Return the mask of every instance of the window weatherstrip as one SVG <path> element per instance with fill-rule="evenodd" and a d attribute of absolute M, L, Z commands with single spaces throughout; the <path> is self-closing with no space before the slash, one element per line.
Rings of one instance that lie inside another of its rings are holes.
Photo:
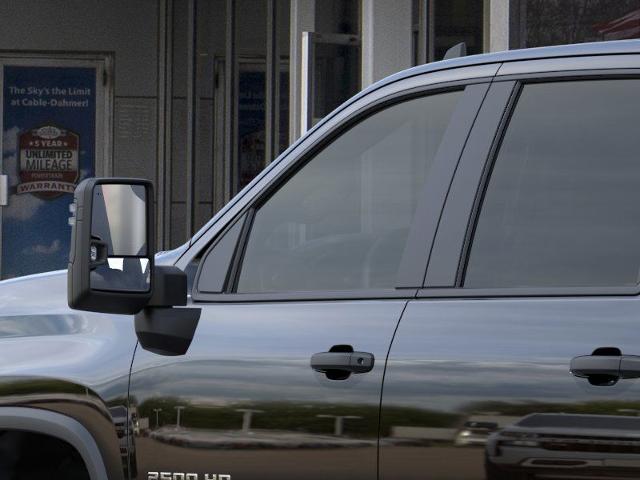
<path fill-rule="evenodd" d="M 192 298 L 196 300 L 204 296 L 211 294 L 219 295 L 221 293 L 215 292 L 200 291 L 199 287 L 201 274 L 209 255 L 219 244 L 230 231 L 235 227 L 237 222 L 242 222 L 241 231 L 238 236 L 234 250 L 231 256 L 231 260 L 228 266 L 223 283 L 222 291 L 226 292 L 235 272 L 236 263 L 240 253 L 239 248 L 242 243 L 243 235 L 246 235 L 249 222 L 253 215 L 253 210 L 250 210 L 246 213 L 241 214 L 239 218 L 232 220 L 229 224 L 206 249 L 199 262 L 197 270 L 194 279 L 192 291 Z"/>
<path fill-rule="evenodd" d="M 225 283 L 224 293 L 236 293 L 242 265 L 248 241 L 248 237 L 251 230 L 257 209 L 251 207 L 248 211 L 233 256 L 227 280 Z"/>

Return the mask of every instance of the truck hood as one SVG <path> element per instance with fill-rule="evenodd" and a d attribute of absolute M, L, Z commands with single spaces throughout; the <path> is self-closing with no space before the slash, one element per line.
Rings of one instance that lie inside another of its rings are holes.
<path fill-rule="evenodd" d="M 0 282 L 0 376 L 40 376 L 73 379 L 86 385 L 107 382 L 113 375 L 122 376 L 130 364 L 137 339 L 135 334 L 132 316 L 103 314 L 73 310 L 68 307 L 66 290 L 67 282 L 67 271 L 55 271 Z"/>
<path fill-rule="evenodd" d="M 0 282 L 0 319 L 5 319 L 14 315 L 40 313 L 44 314 L 49 312 L 65 310 L 71 311 L 67 305 L 67 275 L 66 270 L 56 271 L 5 280 Z M 0 337 L 4 334 L 4 329 L 0 326 Z"/>
<path fill-rule="evenodd" d="M 117 315 L 94 314 L 72 310 L 67 306 L 67 270 L 59 270 L 0 281 L 0 339 L 4 337 L 70 334 L 91 330 L 95 325 L 89 326 L 84 320 L 97 317 L 114 319 Z M 173 265 L 180 256 L 186 250 L 187 244 L 170 251 L 160 252 L 155 256 L 155 265 Z M 126 316 L 128 324 L 132 328 L 133 323 L 131 316 Z"/>
<path fill-rule="evenodd" d="M 61 270 L 0 281 L 0 380 L 4 377 L 26 376 L 63 378 L 95 389 L 99 392 L 121 390 L 126 380 L 137 340 L 134 328 L 133 316 L 87 312 L 69 309 L 67 302 L 67 270 Z M 156 265 L 172 265 L 187 248 L 186 244 L 177 249 L 157 254 L 155 259 Z"/>

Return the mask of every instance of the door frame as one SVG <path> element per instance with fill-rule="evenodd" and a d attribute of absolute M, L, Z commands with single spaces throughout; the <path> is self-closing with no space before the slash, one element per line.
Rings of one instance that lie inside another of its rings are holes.
<path fill-rule="evenodd" d="M 95 172 L 96 176 L 111 176 L 113 171 L 113 138 L 114 56 L 110 53 L 93 53 L 79 52 L 75 53 L 39 52 L 28 51 L 22 52 L 0 50 L 0 132 L 4 132 L 4 66 L 62 67 L 96 68 L 96 111 Z M 3 242 L 2 235 L 0 230 L 0 275 L 2 271 L 2 252 Z M 4 153 L 0 157 L 0 174 L 4 176 Z M 3 139 L 4 135 L 0 135 L 0 152 L 3 151 Z M 0 229 L 3 221 L 3 210 L 0 206 Z"/>
<path fill-rule="evenodd" d="M 379 91 L 360 96 L 341 112 L 336 112 L 316 127 L 255 179 L 235 200 L 212 219 L 213 224 L 204 227 L 191 242 L 191 246 L 175 265 L 184 270 L 190 262 L 203 254 L 212 242 L 223 234 L 226 226 L 230 225 L 265 199 L 285 180 L 320 149 L 355 123 L 384 107 L 416 97 L 454 90 L 464 90 L 449 125 L 432 166 L 433 172 L 423 189 L 414 218 L 399 270 L 397 288 L 349 291 L 301 292 L 287 292 L 268 294 L 223 293 L 219 294 L 198 292 L 196 286 L 191 295 L 195 301 L 214 302 L 283 301 L 384 298 L 404 298 L 413 294 L 424 278 L 428 256 L 451 179 L 471 127 L 493 77 L 498 70 L 499 64 L 491 64 L 422 75 L 399 81 Z M 236 248 L 242 248 L 245 239 L 241 238 Z"/>

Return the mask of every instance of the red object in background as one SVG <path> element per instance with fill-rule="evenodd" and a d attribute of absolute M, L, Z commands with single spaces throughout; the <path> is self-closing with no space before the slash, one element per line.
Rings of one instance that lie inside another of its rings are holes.
<path fill-rule="evenodd" d="M 640 9 L 631 12 L 617 19 L 594 25 L 594 29 L 598 32 L 597 33 L 603 36 L 602 40 L 616 40 L 637 38 L 640 37 Z"/>

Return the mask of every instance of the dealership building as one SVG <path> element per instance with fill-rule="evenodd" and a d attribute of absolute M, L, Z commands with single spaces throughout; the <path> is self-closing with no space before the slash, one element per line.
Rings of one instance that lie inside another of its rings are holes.
<path fill-rule="evenodd" d="M 149 178 L 155 182 L 158 248 L 167 249 L 182 244 L 286 147 L 350 96 L 387 75 L 420 64 L 440 60 L 449 48 L 463 41 L 469 54 L 560 44 L 640 38 L 640 0 L 105 0 L 6 0 L 0 4 L 0 124 L 2 129 L 0 275 L 5 278 L 66 267 L 70 229 L 67 223 L 73 188 L 82 178 L 97 175 Z"/>

